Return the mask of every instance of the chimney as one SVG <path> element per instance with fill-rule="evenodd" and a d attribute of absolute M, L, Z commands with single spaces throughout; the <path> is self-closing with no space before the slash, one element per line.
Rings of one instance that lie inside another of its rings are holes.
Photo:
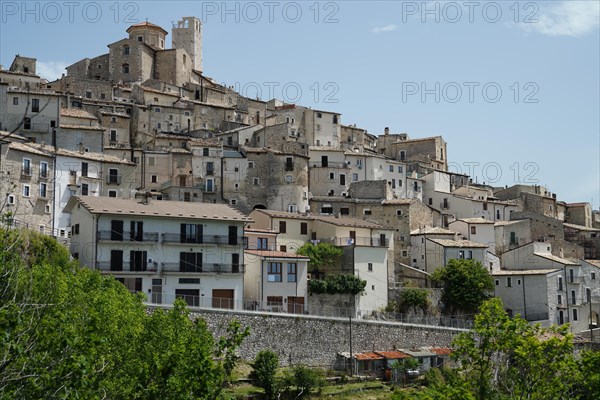
<path fill-rule="evenodd" d="M 384 130 L 384 135 L 389 135 L 389 127 L 385 127 Z"/>

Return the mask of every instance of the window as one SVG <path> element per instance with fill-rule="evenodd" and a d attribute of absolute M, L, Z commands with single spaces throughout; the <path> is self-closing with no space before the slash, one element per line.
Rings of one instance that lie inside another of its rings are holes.
<path fill-rule="evenodd" d="M 368 271 L 371 272 L 373 271 L 373 263 L 368 263 Z"/>
<path fill-rule="evenodd" d="M 14 195 L 8 195 L 7 198 L 7 202 L 10 206 L 11 205 L 15 204 L 15 199 Z"/>
<path fill-rule="evenodd" d="M 512 287 L 512 279 L 511 277 L 507 277 L 507 282 L 506 286 L 508 287 Z"/>
<path fill-rule="evenodd" d="M 268 282 L 281 282 L 282 280 L 282 263 L 278 262 L 269 262 L 268 265 L 268 271 L 267 278 Z"/>
<path fill-rule="evenodd" d="M 260 179 L 258 178 L 253 178 L 253 185 L 258 186 L 259 186 L 260 182 Z"/>
<path fill-rule="evenodd" d="M 81 195 L 86 196 L 89 194 L 89 185 L 85 183 L 83 183 L 81 189 Z"/>
<path fill-rule="evenodd" d="M 576 299 L 576 292 L 577 291 L 573 290 L 571 292 L 571 301 L 572 305 L 576 305 L 577 304 Z"/>
<path fill-rule="evenodd" d="M 406 153 L 403 149 L 401 152 L 400 150 L 399 156 L 400 160 L 405 160 L 406 158 Z"/>
<path fill-rule="evenodd" d="M 108 197 L 116 198 L 117 196 L 117 191 L 115 190 L 109 190 L 108 193 Z"/>
<path fill-rule="evenodd" d="M 160 113 L 161 112 L 161 108 L 159 107 L 155 107 L 154 110 L 156 113 Z"/>
<path fill-rule="evenodd" d="M 288 171 L 292 171 L 294 170 L 294 166 L 293 157 L 286 157 L 285 170 Z"/>
<path fill-rule="evenodd" d="M 476 233 L 476 226 L 471 226 L 470 230 L 471 232 L 471 234 L 475 235 Z"/>
<path fill-rule="evenodd" d="M 400 241 L 404 242 L 405 240 L 405 235 L 400 235 Z"/>
<path fill-rule="evenodd" d="M 398 173 L 403 173 L 403 168 L 402 166 L 398 166 L 397 169 Z"/>
<path fill-rule="evenodd" d="M 334 180 L 335 178 L 335 173 L 331 172 L 330 174 L 329 172 L 329 178 L 330 180 Z"/>
<path fill-rule="evenodd" d="M 399 209 L 397 210 L 396 211 L 396 216 L 398 217 L 402 216 L 402 211 L 403 210 Z"/>
<path fill-rule="evenodd" d="M 483 210 L 487 210 L 488 208 L 488 204 L 484 202 L 483 205 Z"/>
<path fill-rule="evenodd" d="M 206 182 L 206 191 L 208 192 L 212 192 L 215 190 L 214 179 L 207 179 Z"/>
<path fill-rule="evenodd" d="M 111 129 L 110 132 L 110 141 L 112 142 L 116 142 L 117 140 L 117 131 L 113 129 Z"/>
<path fill-rule="evenodd" d="M 591 272 L 591 279 L 594 280 L 596 279 L 596 276 L 595 272 Z"/>
<path fill-rule="evenodd" d="M 586 288 L 586 301 L 589 303 L 591 303 L 591 290 L 590 288 Z"/>
<path fill-rule="evenodd" d="M 561 276 L 559 276 L 558 279 L 558 290 L 561 291 L 563 290 L 563 280 Z"/>
<path fill-rule="evenodd" d="M 28 185 L 23 185 L 23 196 L 25 197 L 29 197 L 30 195 L 30 186 Z"/>
<path fill-rule="evenodd" d="M 179 272 L 202 272 L 202 252 L 180 252 L 180 263 Z"/>
<path fill-rule="evenodd" d="M 268 238 L 257 238 L 257 249 L 260 250 L 268 250 Z"/>
<path fill-rule="evenodd" d="M 389 172 L 394 172 L 394 168 L 393 165 L 389 165 Z"/>
<path fill-rule="evenodd" d="M 19 98 L 17 97 L 13 97 L 13 105 L 18 105 L 19 103 Z"/>
<path fill-rule="evenodd" d="M 151 175 L 151 182 L 153 183 L 157 183 L 157 175 Z"/>
<path fill-rule="evenodd" d="M 279 233 L 286 233 L 286 221 L 279 221 Z"/>
<path fill-rule="evenodd" d="M 308 224 L 304 222 L 303 221 L 300 225 L 300 230 L 302 235 L 307 235 L 308 233 Z"/>
<path fill-rule="evenodd" d="M 365 209 L 364 208 L 363 213 L 365 216 L 372 215 L 372 213 L 370 209 Z"/>
<path fill-rule="evenodd" d="M 282 307 L 283 305 L 283 297 L 279 296 L 267 296 L 267 304 L 268 306 L 277 307 Z"/>
<path fill-rule="evenodd" d="M 573 309 L 573 321 L 577 321 L 578 319 L 578 311 L 577 309 Z"/>
<path fill-rule="evenodd" d="M 40 110 L 39 103 L 39 99 L 34 99 L 36 98 L 32 99 L 32 104 L 31 102 L 32 110 L 30 111 L 35 112 L 39 112 Z"/>
<path fill-rule="evenodd" d="M 253 161 L 249 161 L 248 163 L 248 167 L 249 169 L 254 168 L 255 165 Z"/>
<path fill-rule="evenodd" d="M 352 176 L 352 181 L 354 182 L 358 181 L 358 175 L 357 173 L 353 173 Z"/>
<path fill-rule="evenodd" d="M 81 173 L 83 177 L 87 177 L 88 175 L 88 163 L 86 162 L 82 162 L 81 165 Z"/>
<path fill-rule="evenodd" d="M 118 169 L 112 168 L 110 168 L 109 171 L 108 183 L 111 184 L 119 184 L 120 178 L 119 180 L 120 176 L 118 174 Z"/>
<path fill-rule="evenodd" d="M 231 199 L 230 202 L 231 205 L 237 205 L 237 200 L 235 199 Z"/>
<path fill-rule="evenodd" d="M 279 251 L 283 252 L 287 252 L 287 246 L 283 245 L 280 245 L 280 249 Z"/>
<path fill-rule="evenodd" d="M 40 178 L 47 178 L 48 176 L 48 163 L 43 161 L 40 164 Z"/>
<path fill-rule="evenodd" d="M 290 282 L 296 282 L 297 280 L 297 263 L 288 263 L 287 266 L 287 281 Z"/>
<path fill-rule="evenodd" d="M 150 166 L 154 166 L 155 164 L 155 158 L 153 157 L 148 157 L 148 165 Z"/>
<path fill-rule="evenodd" d="M 207 162 L 206 165 L 206 171 L 207 175 L 213 175 L 214 173 L 214 162 Z"/>
<path fill-rule="evenodd" d="M 473 254 L 472 250 L 468 250 L 467 253 L 467 259 L 471 259 L 473 258 Z"/>
<path fill-rule="evenodd" d="M 464 259 L 465 255 L 465 254 L 464 250 L 459 250 L 458 253 L 458 258 L 460 259 Z"/>
<path fill-rule="evenodd" d="M 91 91 L 87 91 L 85 92 L 85 96 L 87 99 L 91 99 L 92 97 L 92 93 Z"/>
<path fill-rule="evenodd" d="M 24 130 L 32 130 L 31 119 L 26 117 L 22 120 L 24 121 L 23 126 L 24 124 Z"/>
<path fill-rule="evenodd" d="M 499 286 L 499 280 L 495 280 L 495 285 L 498 286 Z"/>
<path fill-rule="evenodd" d="M 128 45 L 124 45 L 123 48 L 123 55 L 129 55 L 130 53 L 130 46 Z"/>
<path fill-rule="evenodd" d="M 203 156 L 209 156 L 209 148 L 203 148 Z"/>
<path fill-rule="evenodd" d="M 557 303 L 558 305 L 562 305 L 562 295 L 557 295 Z"/>
<path fill-rule="evenodd" d="M 203 243 L 203 224 L 180 224 L 180 243 Z"/>
<path fill-rule="evenodd" d="M 40 197 L 42 198 L 46 198 L 47 196 L 47 184 L 45 183 L 40 183 Z"/>
<path fill-rule="evenodd" d="M 349 208 L 347 207 L 343 207 L 341 208 L 340 209 L 340 214 L 343 215 L 349 215 Z"/>
<path fill-rule="evenodd" d="M 408 255 L 408 254 L 407 250 L 403 250 L 402 253 L 402 257 L 407 257 Z"/>
<path fill-rule="evenodd" d="M 32 171 L 31 170 L 31 160 L 29 159 L 25 159 L 24 157 L 22 165 L 22 175 L 30 176 Z"/>
<path fill-rule="evenodd" d="M 292 183 L 293 181 L 293 176 L 291 175 L 286 175 L 285 178 L 286 183 Z"/>
<path fill-rule="evenodd" d="M 129 72 L 129 64 L 123 64 L 122 67 L 122 73 L 124 74 L 128 74 Z"/>

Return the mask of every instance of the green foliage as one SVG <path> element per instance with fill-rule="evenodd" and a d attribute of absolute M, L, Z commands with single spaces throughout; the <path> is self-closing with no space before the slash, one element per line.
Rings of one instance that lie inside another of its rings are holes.
<path fill-rule="evenodd" d="M 402 310 L 406 310 L 412 307 L 419 307 L 425 311 L 428 307 L 428 292 L 426 289 L 418 288 L 404 288 L 400 294 L 400 306 Z"/>
<path fill-rule="evenodd" d="M 580 354 L 580 359 L 578 360 L 579 380 L 578 391 L 582 400 L 590 400 L 597 399 L 600 392 L 600 351 L 583 350 Z"/>
<path fill-rule="evenodd" d="M 343 250 L 328 243 L 318 243 L 316 246 L 311 243 L 306 243 L 297 250 L 297 254 L 305 256 L 310 259 L 310 265 L 314 270 L 318 270 L 335 266 L 343 254 Z"/>
<path fill-rule="evenodd" d="M 317 294 L 349 294 L 356 295 L 362 293 L 366 286 L 367 282 L 351 274 L 340 274 L 338 275 L 329 275 L 324 280 L 312 279 L 309 282 L 309 292 Z"/>
<path fill-rule="evenodd" d="M 442 298 L 445 308 L 451 312 L 456 311 L 460 311 L 472 313 L 477 311 L 482 302 L 489 298 L 493 290 L 493 282 L 491 277 L 487 270 L 478 261 L 472 260 L 460 260 L 450 259 L 446 266 L 436 270 L 432 276 L 432 279 L 444 283 Z"/>
<path fill-rule="evenodd" d="M 286 369 L 281 385 L 284 389 L 283 391 L 294 396 L 291 398 L 303 398 L 308 396 L 313 393 L 321 390 L 325 384 L 325 379 L 321 370 L 302 365 L 296 365 L 287 371 Z"/>
<path fill-rule="evenodd" d="M 420 367 L 420 363 L 417 358 L 411 357 L 410 357 L 403 359 L 394 361 L 391 365 L 391 369 L 403 372 L 410 369 L 415 369 Z"/>
<path fill-rule="evenodd" d="M 269 400 L 273 398 L 277 390 L 276 374 L 279 364 L 279 359 L 276 353 L 270 350 L 262 350 L 257 355 L 252 365 L 253 369 L 250 378 L 254 380 L 257 386 L 263 389 L 266 395 Z"/>
<path fill-rule="evenodd" d="M 241 341 L 239 329 L 233 331 L 233 339 L 220 339 L 218 346 L 202 320 L 191 320 L 184 303 L 179 301 L 168 311 L 160 309 L 148 314 L 140 296 L 133 295 L 120 283 L 95 271 L 80 267 L 70 259 L 68 252 L 52 238 L 24 230 L 0 230 L 0 399 L 40 399 L 44 398 L 119 399 L 211 399 L 217 396 L 235 358 L 231 356 Z M 222 355 L 215 361 L 215 353 Z"/>

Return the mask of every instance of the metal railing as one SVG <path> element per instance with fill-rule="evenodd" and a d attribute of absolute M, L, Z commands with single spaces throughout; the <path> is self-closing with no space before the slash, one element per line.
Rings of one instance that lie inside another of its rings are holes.
<path fill-rule="evenodd" d="M 319 239 L 323 242 L 329 243 L 338 246 L 353 246 L 351 245 L 359 246 L 382 247 L 389 247 L 389 239 L 384 239 L 376 237 L 358 237 L 354 238 L 348 237 L 337 237 L 335 238 L 331 238 Z"/>
<path fill-rule="evenodd" d="M 110 175 L 110 174 L 106 176 L 106 183 L 109 184 L 115 184 L 120 185 L 122 182 L 122 175 Z"/>
<path fill-rule="evenodd" d="M 161 236 L 163 242 L 168 243 L 177 243 L 200 244 L 214 244 L 237 245 L 241 245 L 243 242 L 243 236 L 230 237 L 227 235 L 203 235 L 199 237 L 182 237 L 181 233 L 162 233 Z"/>
<path fill-rule="evenodd" d="M 308 164 L 314 168 L 337 168 L 348 169 L 351 167 L 349 163 L 344 162 L 340 162 L 328 161 L 327 163 L 317 162 L 312 162 Z"/>
<path fill-rule="evenodd" d="M 157 272 L 157 267 L 154 263 L 138 264 L 123 261 L 120 265 L 113 264 L 111 261 L 96 261 L 96 269 L 105 272 Z"/>
<path fill-rule="evenodd" d="M 204 263 L 200 265 L 182 264 L 181 262 L 162 262 L 160 272 L 191 273 L 245 273 L 245 264 Z"/>
<path fill-rule="evenodd" d="M 156 232 L 144 232 L 141 236 L 134 233 L 125 231 L 121 233 L 108 230 L 102 230 L 97 232 L 97 240 L 118 241 L 146 242 L 150 242 L 154 243 L 158 242 L 159 234 Z"/>

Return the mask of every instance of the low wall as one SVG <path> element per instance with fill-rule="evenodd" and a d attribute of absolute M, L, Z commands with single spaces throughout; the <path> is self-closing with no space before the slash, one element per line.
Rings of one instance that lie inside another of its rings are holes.
<path fill-rule="evenodd" d="M 350 351 L 350 324 L 349 319 L 319 317 L 315 316 L 295 315 L 207 309 L 191 309 L 192 317 L 203 318 L 215 337 L 225 335 L 228 324 L 233 320 L 238 320 L 242 326 L 250 328 L 250 336 L 245 339 L 238 353 L 243 359 L 252 360 L 262 349 L 271 349 L 278 354 L 283 364 L 298 363 L 329 368 L 333 368 L 337 353 Z M 353 320 L 351 326 L 353 352 L 434 346 L 449 347 L 453 337 L 464 330 L 455 328 L 418 325 L 377 321 Z"/>

